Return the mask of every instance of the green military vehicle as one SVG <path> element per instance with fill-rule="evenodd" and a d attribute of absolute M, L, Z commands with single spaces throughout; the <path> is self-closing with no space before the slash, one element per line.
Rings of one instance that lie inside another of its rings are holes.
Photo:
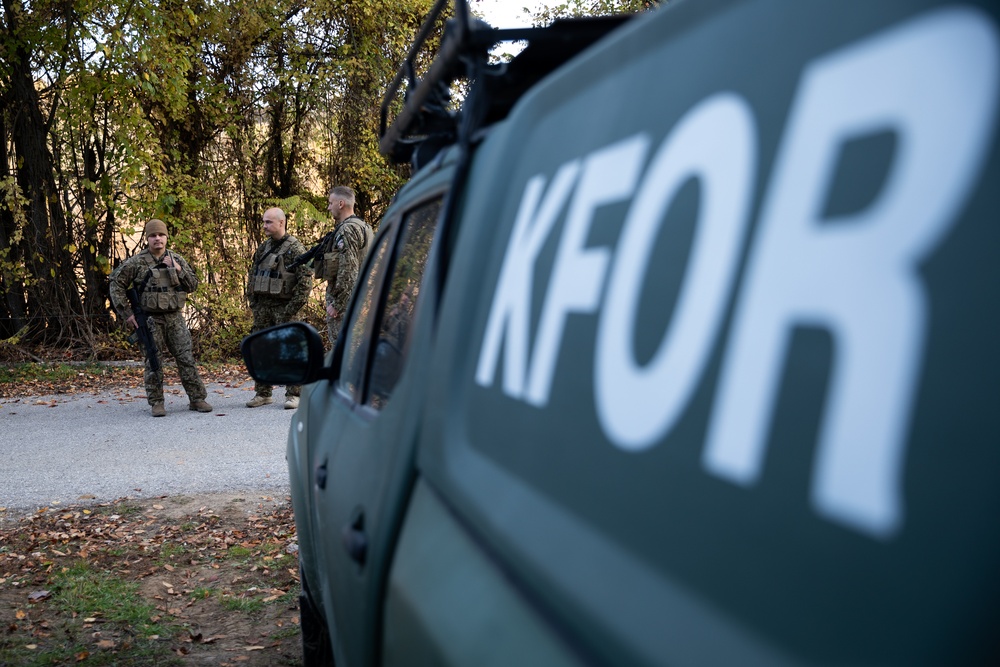
<path fill-rule="evenodd" d="M 326 359 L 316 332 L 300 322 L 262 332 L 243 343 L 251 374 L 270 383 L 309 383 L 290 428 L 288 458 L 302 569 L 302 616 L 306 665 L 1000 665 L 1000 448 L 1000 166 L 997 137 L 1000 72 L 1000 10 L 996 2 L 731 0 L 680 0 L 638 17 L 566 21 L 535 30 L 496 31 L 473 20 L 459 0 L 435 61 L 419 81 L 412 73 L 419 42 L 386 101 L 405 88 L 407 102 L 383 132 L 383 152 L 418 167 L 385 216 L 358 283 L 337 347 Z M 526 39 L 527 47 L 510 64 L 490 64 L 489 48 L 506 39 Z M 452 111 L 444 92 L 461 76 L 472 81 L 460 111 Z M 418 40 L 423 41 L 445 3 L 439 1 Z"/>

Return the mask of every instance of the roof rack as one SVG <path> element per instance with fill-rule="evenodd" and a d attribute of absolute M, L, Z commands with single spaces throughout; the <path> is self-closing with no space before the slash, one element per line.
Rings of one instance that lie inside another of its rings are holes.
<path fill-rule="evenodd" d="M 389 87 L 380 109 L 380 152 L 394 163 L 413 160 L 415 150 L 428 143 L 438 147 L 454 142 L 461 123 L 463 132 L 470 132 L 503 119 L 521 96 L 541 79 L 630 18 L 623 16 L 560 20 L 545 28 L 496 29 L 470 15 L 467 0 L 454 0 L 454 18 L 447 21 L 439 50 L 424 77 L 418 80 L 415 70 L 415 60 L 440 19 L 449 0 L 438 0 L 423 23 L 407 56 Z M 449 108 L 451 83 L 464 76 L 474 82 L 468 96 L 476 98 L 477 114 L 472 122 Z M 525 41 L 529 44 L 509 63 L 488 64 L 489 50 L 504 41 Z M 387 125 L 389 108 L 405 81 L 406 87 L 403 108 L 391 124 Z"/>

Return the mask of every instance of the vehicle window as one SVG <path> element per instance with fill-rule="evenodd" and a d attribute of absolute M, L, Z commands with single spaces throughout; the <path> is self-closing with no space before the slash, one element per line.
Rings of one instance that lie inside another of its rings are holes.
<path fill-rule="evenodd" d="M 371 323 L 375 317 L 378 301 L 379 288 L 393 234 L 388 233 L 383 235 L 374 251 L 375 255 L 369 265 L 369 272 L 357 286 L 356 303 L 350 319 L 343 331 L 345 348 L 338 385 L 343 391 L 356 400 L 360 400 L 365 363 L 369 345 Z"/>
<path fill-rule="evenodd" d="M 420 285 L 442 205 L 442 198 L 424 204 L 407 214 L 403 224 L 400 240 L 397 244 L 396 258 L 380 325 L 372 365 L 369 398 L 369 403 L 376 408 L 381 408 L 390 397 L 405 363 L 412 323 L 419 298 Z"/>

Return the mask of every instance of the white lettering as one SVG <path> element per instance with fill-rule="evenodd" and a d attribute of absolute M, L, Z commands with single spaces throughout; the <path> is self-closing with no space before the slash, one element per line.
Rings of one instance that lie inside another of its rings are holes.
<path fill-rule="evenodd" d="M 501 345 L 505 343 L 503 385 L 505 393 L 519 399 L 523 394 L 528 355 L 531 295 L 535 261 L 569 195 L 580 169 L 580 162 L 575 160 L 563 165 L 556 174 L 544 200 L 539 205 L 546 180 L 540 175 L 533 177 L 526 185 L 512 233 L 507 247 L 491 307 L 477 368 L 476 381 L 482 386 L 492 385 L 499 359 Z"/>
<path fill-rule="evenodd" d="M 709 472 L 746 486 L 758 478 L 790 332 L 797 324 L 828 328 L 836 344 L 828 402 L 821 423 L 812 499 L 821 514 L 881 538 L 891 536 L 903 521 L 900 482 L 907 425 L 920 372 L 927 322 L 927 302 L 918 274 L 919 264 L 950 229 L 980 168 L 989 137 L 997 92 L 998 39 L 988 19 L 973 9 L 948 9 L 929 14 L 811 64 L 806 71 L 783 141 L 738 303 L 703 461 Z M 871 206 L 848 219 L 825 222 L 817 218 L 830 186 L 839 150 L 846 141 L 885 131 L 895 132 L 899 148 L 884 188 Z"/>
<path fill-rule="evenodd" d="M 607 268 L 610 253 L 606 247 L 587 248 L 586 243 L 595 212 L 598 207 L 627 199 L 634 191 L 649 144 L 648 137 L 637 135 L 591 154 L 586 160 L 573 202 L 570 207 L 554 264 L 550 282 L 542 309 L 541 321 L 532 356 L 532 367 L 526 399 L 533 405 L 542 406 L 547 403 L 567 315 L 571 312 L 586 313 L 596 310 Z"/>
<path fill-rule="evenodd" d="M 716 338 L 737 267 L 738 253 L 743 244 L 756 158 L 755 129 L 751 110 L 743 99 L 731 94 L 719 94 L 700 103 L 679 122 L 654 157 L 625 222 L 599 324 L 595 365 L 595 393 L 598 418 L 611 441 L 625 450 L 639 450 L 654 444 L 677 421 L 697 383 Z M 693 176 L 699 178 L 702 186 L 699 215 L 689 261 L 671 324 L 653 359 L 643 368 L 636 363 L 633 348 L 640 296 L 657 234 L 668 208 L 680 187 Z"/>

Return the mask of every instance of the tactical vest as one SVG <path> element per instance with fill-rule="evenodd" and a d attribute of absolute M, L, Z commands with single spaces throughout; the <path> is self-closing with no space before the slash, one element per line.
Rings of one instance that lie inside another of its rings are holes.
<path fill-rule="evenodd" d="M 286 235 L 282 242 L 273 248 L 260 260 L 254 271 L 252 289 L 253 294 L 264 295 L 274 298 L 287 300 L 292 298 L 297 276 L 296 272 L 285 269 L 285 258 L 282 252 L 286 246 L 286 242 L 290 237 Z"/>
<path fill-rule="evenodd" d="M 148 253 L 142 255 L 150 274 L 140 295 L 140 304 L 147 313 L 162 313 L 175 312 L 181 309 L 186 301 L 187 293 L 181 288 L 179 275 L 180 265 L 176 258 L 173 259 L 175 268 L 169 268 L 162 264 L 162 260 L 169 251 L 165 251 L 165 255 L 158 260 Z"/>
<path fill-rule="evenodd" d="M 320 260 L 314 263 L 315 277 L 320 280 L 335 281 L 338 273 L 341 250 L 336 245 L 336 237 L 342 235 L 338 233 L 331 239 Z M 349 226 L 358 228 L 365 238 L 361 249 L 366 252 L 373 237 L 372 229 L 357 216 L 350 216 L 341 223 L 340 227 Z"/>

